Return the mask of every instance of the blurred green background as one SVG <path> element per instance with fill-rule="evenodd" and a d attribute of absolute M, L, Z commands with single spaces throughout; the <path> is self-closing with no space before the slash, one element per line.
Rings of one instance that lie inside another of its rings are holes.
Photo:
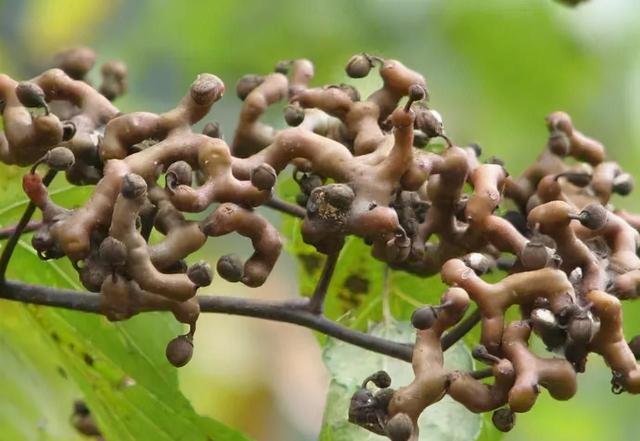
<path fill-rule="evenodd" d="M 116 104 L 123 110 L 162 111 L 174 106 L 198 72 L 214 72 L 226 82 L 229 93 L 213 110 L 213 117 L 221 122 L 225 133 L 231 135 L 240 103 L 231 89 L 241 74 L 269 72 L 277 60 L 301 57 L 311 58 L 317 67 L 315 84 L 346 82 L 343 67 L 351 54 L 364 51 L 398 59 L 427 76 L 432 105 L 443 115 L 447 132 L 457 144 L 478 142 L 487 154 L 502 158 L 511 174 L 517 174 L 541 151 L 547 137 L 542 118 L 552 110 L 567 110 L 580 129 L 602 141 L 626 169 L 640 178 L 640 13 L 639 0 L 592 0 L 577 8 L 567 8 L 551 0 L 360 0 L 274 0 L 214 1 L 0 0 L 0 71 L 22 79 L 37 73 L 57 50 L 76 45 L 90 45 L 98 51 L 101 59 L 121 58 L 130 66 L 130 92 Z M 312 440 L 318 435 L 328 379 L 311 333 L 288 326 L 230 317 L 208 317 L 200 321 L 195 360 L 179 374 L 182 388 L 200 413 L 213 416 L 262 440 Z M 522 416 L 506 440 L 635 440 L 640 429 L 640 419 L 636 418 L 639 398 L 610 394 L 610 372 L 593 356 L 587 374 L 581 375 L 578 395 L 569 403 L 552 402 L 545 394 L 530 413 Z M 293 260 L 286 258 L 278 265 L 276 275 L 255 296 L 295 295 Z M 627 336 L 636 334 L 640 328 L 640 310 L 632 304 L 627 309 Z M 640 210 L 640 201 L 634 196 L 614 202 L 630 209 Z M 245 295 L 248 291 L 217 281 L 213 288 Z"/>

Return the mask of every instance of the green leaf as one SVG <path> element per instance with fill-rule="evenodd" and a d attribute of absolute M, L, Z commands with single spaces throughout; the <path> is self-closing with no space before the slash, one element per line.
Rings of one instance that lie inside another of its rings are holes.
<path fill-rule="evenodd" d="M 70 381 L 61 385 L 43 374 L 52 370 L 38 358 L 14 357 L 14 363 L 0 363 L 0 374 L 4 380 L 10 382 L 17 396 L 21 394 L 28 397 L 34 385 L 27 375 L 31 368 L 37 377 L 42 370 L 41 382 L 49 385 L 67 401 L 42 400 L 33 412 L 22 414 L 21 408 L 15 407 L 13 418 L 9 412 L 0 412 L 0 428 L 9 427 L 13 420 L 24 421 L 15 430 L 30 431 L 28 417 L 34 413 L 58 415 L 62 424 L 68 426 L 68 415 L 72 412 L 68 397 L 81 395 L 91 410 L 105 438 L 109 440 L 128 441 L 163 440 L 206 441 L 238 441 L 249 440 L 244 435 L 213 420 L 199 416 L 179 388 L 176 369 L 167 362 L 164 355 L 166 342 L 185 330 L 169 313 L 150 313 L 142 314 L 124 322 L 111 323 L 102 316 L 44 307 L 15 305 L 25 319 L 19 328 L 41 342 L 37 355 L 63 370 Z M 55 287 L 78 288 L 77 276 L 66 259 L 56 262 L 41 262 L 29 244 L 29 237 L 24 236 L 13 254 L 8 273 L 9 278 Z M 0 195 L 0 225 L 13 224 L 27 202 L 21 192 L 8 193 L 3 191 Z M 80 202 L 88 189 L 66 187 L 62 181 L 56 196 L 68 207 Z M 0 189 L 15 187 L 15 180 L 0 179 Z M 21 355 L 18 343 L 6 347 Z M 24 171 L 11 168 L 14 178 Z M 18 436 L 9 439 L 31 439 Z M 62 439 L 74 439 L 70 435 Z"/>
<path fill-rule="evenodd" d="M 413 379 L 411 364 L 378 354 L 335 340 L 330 340 L 324 350 L 323 358 L 332 376 L 320 441 L 371 441 L 385 439 L 346 421 L 351 396 L 358 388 L 364 378 L 376 371 L 382 369 L 387 371 L 393 380 L 392 387 L 398 387 L 410 383 Z M 476 439 L 482 426 L 482 416 L 471 413 L 465 407 L 446 396 L 441 401 L 425 410 L 419 421 L 421 440 L 448 441 L 468 441 Z M 402 342 L 413 340 L 415 331 L 408 322 L 392 322 L 384 325 L 380 323 L 369 330 L 371 334 Z M 473 365 L 470 353 L 464 344 L 458 343 L 445 353 L 445 366 L 454 369 L 471 370 Z"/>
<path fill-rule="evenodd" d="M 76 385 L 69 379 L 68 374 L 59 361 L 56 353 L 52 351 L 48 341 L 40 332 L 33 332 L 35 324 L 30 314 L 24 306 L 16 303 L 2 302 L 0 306 L 0 357 L 0 374 L 2 378 L 0 390 L 0 429 L 3 439 L 27 441 L 79 441 L 83 439 L 68 422 L 74 400 L 82 395 Z"/>

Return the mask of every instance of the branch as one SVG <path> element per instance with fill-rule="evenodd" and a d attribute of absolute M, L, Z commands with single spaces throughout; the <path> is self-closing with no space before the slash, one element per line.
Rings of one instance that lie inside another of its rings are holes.
<path fill-rule="evenodd" d="M 374 352 L 408 362 L 412 362 L 413 344 L 401 343 L 364 333 L 341 325 L 328 319 L 324 316 L 309 311 L 309 299 L 302 299 L 283 301 L 274 301 L 210 295 L 197 297 L 202 312 L 228 314 L 262 319 L 293 324 L 312 329 L 334 338 Z M 54 288 L 38 285 L 31 285 L 20 281 L 5 280 L 0 282 L 0 298 L 23 303 L 55 307 L 90 313 L 102 314 L 100 294 L 96 293 Z M 468 372 L 473 377 L 479 379 L 487 378 L 493 375 L 490 368 Z"/>
<path fill-rule="evenodd" d="M 332 321 L 321 315 L 315 314 L 308 310 L 308 299 L 302 299 L 295 301 L 272 301 L 220 296 L 198 296 L 201 312 L 218 313 L 251 317 L 300 325 L 317 331 L 342 341 L 382 354 L 410 362 L 413 349 L 411 344 L 398 343 L 345 327 Z M 0 283 L 0 298 L 27 303 L 57 307 L 92 313 L 101 314 L 101 295 L 97 293 L 75 291 L 28 284 L 16 281 L 7 280 Z"/>
<path fill-rule="evenodd" d="M 270 199 L 263 204 L 264 205 L 287 214 L 300 218 L 304 218 L 306 214 L 305 208 L 299 206 L 288 202 L 276 196 L 272 196 Z"/>
<path fill-rule="evenodd" d="M 6 239 L 12 236 L 15 232 L 18 226 L 19 225 L 14 225 L 0 228 L 0 240 Z M 34 231 L 39 229 L 42 223 L 38 221 L 29 221 L 22 231 L 22 234 Z"/>
<path fill-rule="evenodd" d="M 333 274 L 340 254 L 340 249 L 328 255 L 320 278 L 316 286 L 313 294 L 308 303 L 308 307 L 309 311 L 315 314 L 322 314 L 324 306 L 324 303 Z"/>
<path fill-rule="evenodd" d="M 476 309 L 442 337 L 441 341 L 443 350 L 446 350 L 452 346 L 458 341 L 466 335 L 476 324 L 480 322 L 481 318 L 479 309 Z"/>

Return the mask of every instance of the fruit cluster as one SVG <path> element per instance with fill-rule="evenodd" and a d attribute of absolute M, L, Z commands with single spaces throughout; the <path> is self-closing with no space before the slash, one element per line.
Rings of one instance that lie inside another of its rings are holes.
<path fill-rule="evenodd" d="M 449 287 L 439 305 L 428 305 L 415 311 L 412 321 L 418 332 L 413 354 L 414 382 L 394 391 L 390 377 L 381 371 L 368 378 L 352 399 L 349 420 L 394 440 L 418 440 L 417 419 L 423 410 L 447 394 L 474 412 L 494 411 L 494 423 L 504 431 L 513 425 L 515 413 L 529 411 L 543 387 L 556 399 L 567 400 L 576 393 L 576 374 L 584 371 L 588 353 L 600 354 L 613 371 L 613 392 L 640 393 L 640 374 L 634 353 L 622 334 L 621 300 L 637 298 L 640 279 L 639 239 L 640 217 L 611 207 L 611 194 L 629 195 L 634 181 L 616 162 L 606 161 L 604 146 L 576 129 L 567 113 L 555 112 L 546 118 L 549 135 L 544 152 L 518 177 L 510 176 L 498 158 L 482 159 L 479 145 L 457 146 L 445 133 L 441 115 L 429 106 L 425 78 L 397 61 L 364 54 L 354 55 L 345 68 L 350 78 L 362 78 L 377 68 L 383 84 L 364 100 L 355 86 L 343 84 L 309 87 L 314 75 L 313 63 L 303 59 L 281 62 L 267 76 L 247 75 L 237 83 L 237 95 L 244 102 L 231 144 L 224 142 L 218 123 L 208 122 L 200 134 L 192 130 L 226 91 L 222 80 L 211 74 L 199 74 L 177 107 L 164 113 L 120 113 L 110 101 L 126 90 L 126 69 L 120 61 L 103 65 L 103 83 L 97 90 L 83 80 L 96 56 L 85 48 L 63 53 L 57 67 L 23 83 L 0 75 L 0 96 L 4 129 L 0 134 L 0 161 L 33 167 L 23 180 L 24 192 L 42 212 L 43 223 L 33 236 L 33 245 L 42 259 L 70 258 L 87 290 L 101 293 L 102 311 L 110 320 L 122 320 L 144 310 L 166 309 L 191 329 L 167 344 L 167 358 L 178 367 L 191 358 L 196 321 L 200 312 L 196 293 L 212 282 L 213 272 L 207 262 L 185 262 L 211 238 L 236 232 L 250 239 L 255 253 L 245 261 L 233 254 L 222 256 L 215 267 L 222 278 L 254 287 L 264 284 L 280 255 L 282 240 L 277 230 L 253 209 L 261 205 L 278 206 L 302 217 L 301 238 L 320 252 L 336 257 L 348 235 L 358 236 L 371 246 L 371 254 L 394 268 L 427 277 L 438 273 Z M 480 345 L 472 352 L 478 360 L 490 364 L 493 381 L 487 384 L 471 374 L 444 368 L 441 337 L 462 320 L 470 303 L 476 304 L 481 330 Z M 51 201 L 46 187 L 55 171 L 65 171 L 71 184 L 96 184 L 91 198 L 78 208 L 67 209 Z M 290 165 L 300 189 L 296 207 L 278 200 L 272 193 L 278 176 Z M 266 109 L 283 101 L 286 129 L 276 129 L 261 121 Z M 529 340 L 535 333 L 556 356 L 541 357 L 530 351 Z M 485 272 L 506 271 L 502 281 L 491 284 L 480 278 Z M 508 308 L 518 305 L 521 317 L 510 322 L 504 318 Z M 43 163 L 51 170 L 43 179 L 36 170 Z M 203 213 L 200 221 L 184 213 Z M 154 230 L 162 239 L 149 241 Z M 323 308 L 311 301 L 314 313 Z"/>

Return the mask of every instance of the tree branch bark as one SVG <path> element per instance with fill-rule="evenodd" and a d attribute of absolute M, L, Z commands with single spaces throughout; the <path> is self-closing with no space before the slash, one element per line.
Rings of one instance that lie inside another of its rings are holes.
<path fill-rule="evenodd" d="M 409 344 L 394 342 L 343 326 L 308 310 L 308 299 L 299 299 L 295 301 L 273 301 L 222 296 L 197 296 L 202 312 L 230 314 L 295 324 L 312 329 L 332 337 L 363 348 L 409 362 L 411 361 L 413 346 Z M 7 280 L 0 283 L 0 298 L 25 303 L 56 307 L 91 313 L 101 314 L 101 295 L 97 293 L 75 291 L 28 284 L 17 281 Z"/>
<path fill-rule="evenodd" d="M 0 240 L 6 239 L 12 236 L 16 232 L 17 225 L 11 225 L 9 226 L 0 228 Z M 42 224 L 40 221 L 29 221 L 22 231 L 23 234 L 34 231 L 40 228 Z"/>

